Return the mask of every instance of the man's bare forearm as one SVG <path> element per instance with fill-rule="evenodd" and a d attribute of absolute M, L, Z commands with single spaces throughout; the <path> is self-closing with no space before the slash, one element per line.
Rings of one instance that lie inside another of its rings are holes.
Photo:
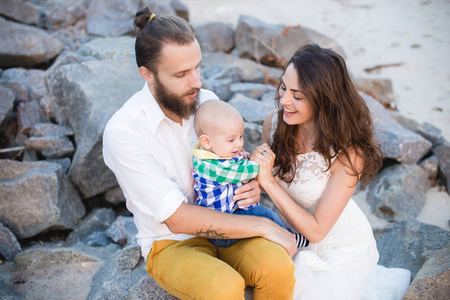
<path fill-rule="evenodd" d="M 207 208 L 195 205 L 191 205 L 183 203 L 174 214 L 165 221 L 165 223 L 173 233 L 182 233 L 194 235 L 199 237 L 219 239 L 238 239 L 256 237 L 262 237 L 268 240 L 276 243 L 283 247 L 292 258 L 297 250 L 294 235 L 276 224 L 267 218 L 247 215 L 240 215 L 224 213 Z"/>
<path fill-rule="evenodd" d="M 239 215 L 224 213 L 196 205 L 182 204 L 176 212 L 164 222 L 173 233 L 184 233 L 206 238 L 221 239 L 236 239 L 254 237 L 263 235 L 266 220 L 260 217 Z"/>

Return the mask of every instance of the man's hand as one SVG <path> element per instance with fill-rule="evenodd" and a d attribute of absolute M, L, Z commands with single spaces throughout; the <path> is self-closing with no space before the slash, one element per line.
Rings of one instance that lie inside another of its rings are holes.
<path fill-rule="evenodd" d="M 247 207 L 253 204 L 259 203 L 260 199 L 261 190 L 259 185 L 257 181 L 254 179 L 244 183 L 245 184 L 237 189 L 236 188 L 235 194 L 233 198 L 233 201 L 239 201 L 238 204 L 239 207 Z"/>

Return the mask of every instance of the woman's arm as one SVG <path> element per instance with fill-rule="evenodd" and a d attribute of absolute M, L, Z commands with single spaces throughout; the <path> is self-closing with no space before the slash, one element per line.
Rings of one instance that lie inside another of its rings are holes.
<path fill-rule="evenodd" d="M 351 169 L 346 166 L 350 164 L 344 154 L 340 154 L 333 163 L 330 169 L 331 175 L 317 207 L 315 211 L 312 215 L 297 205 L 273 178 L 272 174 L 273 162 L 276 157 L 267 145 L 262 145 L 255 150 L 253 158 L 260 166 L 260 172 L 258 176 L 258 181 L 277 207 L 294 229 L 306 237 L 310 242 L 315 243 L 320 242 L 329 232 L 336 222 L 356 189 L 357 178 L 351 175 Z M 359 171 L 363 165 L 363 160 L 352 151 L 349 151 L 350 158 Z M 263 154 L 260 152 L 264 150 L 268 151 Z"/>

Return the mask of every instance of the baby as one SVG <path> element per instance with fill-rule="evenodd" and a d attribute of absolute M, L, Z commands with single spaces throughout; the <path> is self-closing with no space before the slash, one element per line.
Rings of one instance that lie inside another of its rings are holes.
<path fill-rule="evenodd" d="M 194 121 L 194 128 L 199 140 L 192 147 L 193 157 L 193 176 L 195 180 L 194 189 L 198 197 L 196 204 L 228 213 L 266 217 L 283 227 L 287 229 L 275 212 L 266 207 L 256 204 L 246 207 L 239 207 L 236 201 L 233 201 L 234 191 L 246 181 L 255 178 L 260 170 L 258 164 L 243 157 L 244 133 L 244 123 L 243 119 L 237 110 L 226 102 L 219 100 L 209 100 L 200 105 L 196 113 Z M 209 239 L 210 242 L 217 246 L 224 247 L 230 246 L 239 240 L 233 239 Z M 298 247 L 306 246 L 310 243 L 298 233 L 294 233 L 296 237 Z"/>

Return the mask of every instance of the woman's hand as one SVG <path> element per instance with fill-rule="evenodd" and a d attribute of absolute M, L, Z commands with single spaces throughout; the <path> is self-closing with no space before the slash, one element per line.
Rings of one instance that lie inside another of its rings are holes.
<path fill-rule="evenodd" d="M 267 224 L 266 228 L 262 237 L 268 240 L 276 243 L 282 246 L 286 251 L 291 258 L 292 258 L 297 251 L 296 240 L 294 235 L 287 230 L 276 224 L 270 220 L 266 218 L 262 218 Z"/>
<path fill-rule="evenodd" d="M 256 162 L 260 166 L 260 170 L 257 179 L 260 184 L 264 187 L 266 183 L 273 181 L 273 166 L 275 158 L 275 154 L 273 152 L 267 144 L 263 144 L 263 145 L 256 147 L 250 159 L 252 161 Z"/>

